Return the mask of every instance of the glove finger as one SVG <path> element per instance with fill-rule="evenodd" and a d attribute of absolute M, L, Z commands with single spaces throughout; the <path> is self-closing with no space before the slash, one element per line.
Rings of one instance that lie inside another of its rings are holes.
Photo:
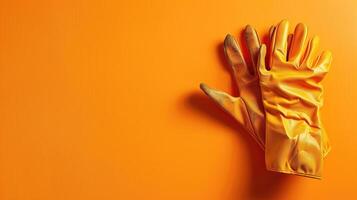
<path fill-rule="evenodd" d="M 260 50 L 258 58 L 257 69 L 258 67 L 257 71 L 260 73 L 258 73 L 260 77 L 265 76 L 269 74 L 269 72 L 266 67 L 265 62 L 266 52 L 266 48 L 265 44 L 262 44 Z"/>
<path fill-rule="evenodd" d="M 256 74 L 256 68 L 257 60 L 259 52 L 260 46 L 261 45 L 259 39 L 258 35 L 253 27 L 249 25 L 247 25 L 244 31 L 244 36 L 250 55 L 250 57 L 252 65 L 252 71 L 255 76 Z"/>
<path fill-rule="evenodd" d="M 201 82 L 200 87 L 207 96 L 208 96 L 224 110 L 232 116 L 244 127 L 252 134 L 254 134 L 254 132 L 252 126 L 250 122 L 249 115 L 245 104 L 241 97 L 233 97 L 227 93 L 210 88 L 210 87 L 203 83 L 202 84 Z"/>
<path fill-rule="evenodd" d="M 289 56 L 289 50 L 292 44 L 293 36 L 293 34 L 289 34 L 287 40 L 287 47 L 288 51 L 287 53 Z"/>
<path fill-rule="evenodd" d="M 224 42 L 224 48 L 225 54 L 232 68 L 239 88 L 243 83 L 248 82 L 251 77 L 251 76 L 248 69 L 247 70 L 247 65 L 245 61 L 241 50 L 238 44 L 232 35 L 228 34 L 225 39 Z"/>
<path fill-rule="evenodd" d="M 306 25 L 299 23 L 296 27 L 294 33 L 288 57 L 288 61 L 292 61 L 293 62 L 298 66 L 300 65 L 300 62 L 304 52 L 305 48 L 305 44 L 307 37 L 307 33 L 308 33 Z"/>
<path fill-rule="evenodd" d="M 287 61 L 287 43 L 288 39 L 289 23 L 287 20 L 284 20 L 279 23 L 273 36 L 273 46 L 274 44 L 272 51 L 274 58 L 275 59 L 277 59 L 283 62 Z M 269 66 L 272 67 L 272 66 L 273 65 Z"/>
<path fill-rule="evenodd" d="M 269 32 L 269 40 L 271 41 L 272 40 L 275 29 L 275 26 L 274 25 L 270 27 Z"/>
<path fill-rule="evenodd" d="M 314 71 L 320 73 L 326 74 L 329 71 L 332 59 L 332 53 L 329 51 L 323 51 L 321 55 L 319 57 L 316 63 Z"/>
<path fill-rule="evenodd" d="M 306 65 L 307 68 L 312 68 L 314 63 L 314 60 L 316 60 L 316 58 L 318 50 L 319 42 L 319 38 L 318 36 L 314 36 L 309 42 L 307 48 L 304 58 L 302 63 Z"/>
<path fill-rule="evenodd" d="M 268 46 L 269 50 L 267 61 L 267 63 L 269 63 L 267 67 L 269 70 L 271 65 L 272 67 L 273 59 L 273 53 L 275 41 L 275 39 L 276 25 L 275 27 L 274 25 L 270 27 L 269 32 L 269 42 Z"/>

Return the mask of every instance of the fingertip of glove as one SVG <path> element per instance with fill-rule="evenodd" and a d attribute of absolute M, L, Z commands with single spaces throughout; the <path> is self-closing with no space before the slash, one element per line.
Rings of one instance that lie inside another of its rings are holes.
<path fill-rule="evenodd" d="M 250 33 L 254 31 L 253 27 L 252 26 L 248 24 L 249 25 L 246 25 L 245 29 L 245 33 Z"/>
<path fill-rule="evenodd" d="M 301 23 L 299 23 L 296 25 L 296 29 L 304 31 L 307 31 L 307 26 L 303 23 L 299 22 Z"/>
<path fill-rule="evenodd" d="M 206 84 L 204 83 L 200 83 L 199 86 L 203 91 L 203 88 L 207 87 L 206 86 Z"/>
<path fill-rule="evenodd" d="M 211 88 L 207 85 L 204 83 L 200 83 L 200 87 L 203 92 L 208 96 L 214 100 L 216 101 L 217 97 L 221 96 L 218 91 L 215 90 Z"/>
<path fill-rule="evenodd" d="M 314 35 L 311 40 L 311 43 L 315 44 L 313 45 L 318 45 L 320 41 L 320 37 L 318 35 Z"/>
<path fill-rule="evenodd" d="M 200 83 L 199 88 L 200 86 L 201 91 L 202 89 L 207 95 L 209 88 L 205 83 L 204 83 Z"/>
<path fill-rule="evenodd" d="M 234 38 L 231 34 L 227 34 L 224 40 L 224 45 L 225 47 L 232 46 L 232 45 L 234 42 Z"/>
<path fill-rule="evenodd" d="M 282 25 L 289 25 L 289 23 L 288 19 L 284 19 L 282 20 L 281 20 L 279 24 Z"/>
<path fill-rule="evenodd" d="M 326 56 L 331 58 L 332 60 L 332 52 L 329 50 L 325 50 L 324 53 Z"/>

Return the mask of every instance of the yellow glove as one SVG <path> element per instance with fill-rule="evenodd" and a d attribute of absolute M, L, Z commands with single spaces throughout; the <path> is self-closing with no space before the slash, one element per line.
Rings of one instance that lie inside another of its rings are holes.
<path fill-rule="evenodd" d="M 323 89 L 320 83 L 329 69 L 332 57 L 330 52 L 326 51 L 322 53 L 319 57 L 316 57 L 317 53 L 318 38 L 314 37 L 310 40 L 308 45 L 305 49 L 305 45 L 307 34 L 307 27 L 303 24 L 297 25 L 289 49 L 288 46 L 288 31 L 289 25 L 287 21 L 282 21 L 273 32 L 269 57 L 269 70 L 266 68 L 264 60 L 267 48 L 263 45 L 260 50 L 258 63 L 259 69 L 259 77 L 263 101 L 266 117 L 266 136 L 265 157 L 267 169 L 269 170 L 318 178 L 322 177 L 321 176 L 323 161 L 323 154 L 327 154 L 330 149 L 327 137 L 321 123 L 319 114 L 322 103 L 322 95 Z"/>
<path fill-rule="evenodd" d="M 227 35 L 224 42 L 224 48 L 226 56 L 230 63 L 234 77 L 240 93 L 240 97 L 233 97 L 224 92 L 212 89 L 202 83 L 200 86 L 203 91 L 212 99 L 239 122 L 254 138 L 262 149 L 264 149 L 265 143 L 265 122 L 264 111 L 261 98 L 258 75 L 256 71 L 257 67 L 257 62 L 260 46 L 260 42 L 255 30 L 249 25 L 244 29 L 244 36 L 247 47 L 250 53 L 251 62 L 253 66 L 248 66 L 243 57 L 240 48 L 235 40 L 231 35 Z"/>
<path fill-rule="evenodd" d="M 232 68 L 232 71 L 240 92 L 240 97 L 233 97 L 224 92 L 213 89 L 204 84 L 201 84 L 201 89 L 212 99 L 239 122 L 253 137 L 261 148 L 265 149 L 265 118 L 263 106 L 261 98 L 261 94 L 258 77 L 256 72 L 258 55 L 260 46 L 259 38 L 254 29 L 248 25 L 244 31 L 244 36 L 246 44 L 250 54 L 251 62 L 254 66 L 248 66 L 243 57 L 240 49 L 236 41 L 231 35 L 227 35 L 224 42 L 224 48 L 226 56 Z M 325 157 L 330 149 L 328 143 L 327 136 L 323 138 L 323 145 L 322 147 Z M 272 27 L 270 31 L 270 37 L 272 38 L 275 27 Z M 292 37 L 292 34 L 288 35 Z"/>

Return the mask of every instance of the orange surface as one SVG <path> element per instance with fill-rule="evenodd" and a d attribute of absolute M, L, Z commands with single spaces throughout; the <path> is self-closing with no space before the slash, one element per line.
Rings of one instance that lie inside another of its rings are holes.
<path fill-rule="evenodd" d="M 356 132 L 357 94 L 357 1 L 352 0 L 340 1 L 329 0 L 288 2 L 282 0 L 270 1 L 158 1 L 16 1 L 0 2 L 0 200 L 110 199 L 197 200 L 262 199 L 353 199 L 357 190 L 357 136 Z M 310 26 L 310 33 L 320 35 L 322 47 L 332 50 L 334 59 L 331 70 L 324 82 L 326 92 L 322 118 L 331 140 L 332 150 L 325 162 L 323 181 L 300 177 L 283 175 L 265 171 L 262 152 L 250 137 L 243 131 L 199 90 L 198 85 L 201 81 L 226 91 L 231 91 L 231 82 L 223 56 L 221 44 L 227 32 L 237 35 L 247 23 L 253 24 L 261 35 L 267 32 L 270 25 L 284 18 L 289 19 L 293 25 L 301 21 Z"/>

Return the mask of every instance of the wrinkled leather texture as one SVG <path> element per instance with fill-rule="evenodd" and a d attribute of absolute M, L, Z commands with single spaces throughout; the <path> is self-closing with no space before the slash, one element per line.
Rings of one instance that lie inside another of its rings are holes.
<path fill-rule="evenodd" d="M 322 125 L 320 115 L 320 110 L 323 104 L 323 89 L 321 82 L 329 70 L 332 57 L 330 51 L 324 51 L 321 55 L 317 56 L 318 37 L 313 37 L 309 42 L 306 48 L 305 44 L 307 39 L 307 27 L 303 24 L 297 24 L 289 46 L 289 22 L 285 20 L 278 24 L 273 31 L 271 44 L 268 55 L 269 65 L 265 66 L 266 45 L 261 46 L 258 64 L 259 66 L 259 77 L 263 101 L 266 117 L 266 133 L 265 154 L 266 166 L 268 170 L 317 178 L 321 178 L 323 162 L 323 156 L 329 152 L 330 147 L 326 133 Z"/>

